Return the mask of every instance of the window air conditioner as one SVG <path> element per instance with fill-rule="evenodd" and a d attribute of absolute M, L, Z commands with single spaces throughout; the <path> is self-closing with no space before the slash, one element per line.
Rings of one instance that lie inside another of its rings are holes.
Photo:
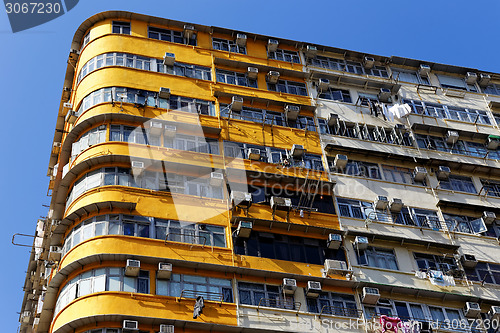
<path fill-rule="evenodd" d="M 376 305 L 380 297 L 379 288 L 363 287 L 362 294 L 362 303 Z"/>
<path fill-rule="evenodd" d="M 241 238 L 249 238 L 253 227 L 253 223 L 249 221 L 240 221 L 236 230 L 236 237 Z"/>
<path fill-rule="evenodd" d="M 175 54 L 173 53 L 166 52 L 163 59 L 163 64 L 167 66 L 173 66 L 175 62 Z"/>
<path fill-rule="evenodd" d="M 288 278 L 284 278 L 282 287 L 285 294 L 294 294 L 297 287 L 296 280 L 294 279 Z"/>
<path fill-rule="evenodd" d="M 247 38 L 246 34 L 240 33 L 239 32 L 236 36 L 236 44 L 241 47 L 245 47 L 247 42 Z"/>
<path fill-rule="evenodd" d="M 22 314 L 21 319 L 23 323 L 29 323 L 30 318 L 31 314 L 31 312 L 29 311 L 24 311 Z"/>
<path fill-rule="evenodd" d="M 469 84 L 473 84 L 477 81 L 478 77 L 478 75 L 476 73 L 472 72 L 467 72 L 465 76 L 466 83 Z"/>
<path fill-rule="evenodd" d="M 328 120 L 328 126 L 332 127 L 336 125 L 337 124 L 339 119 L 339 115 L 334 113 L 330 113 Z"/>
<path fill-rule="evenodd" d="M 173 333 L 175 332 L 175 328 L 174 325 L 169 325 L 161 324 L 159 333 Z"/>
<path fill-rule="evenodd" d="M 165 138 L 169 138 L 171 139 L 175 137 L 176 135 L 177 127 L 174 125 L 164 125 L 164 136 Z"/>
<path fill-rule="evenodd" d="M 279 43 L 279 41 L 275 39 L 269 39 L 268 42 L 267 47 L 269 52 L 275 52 L 277 50 Z"/>
<path fill-rule="evenodd" d="M 211 186 L 218 187 L 222 186 L 222 185 L 224 181 L 224 177 L 223 173 L 217 172 L 211 172 L 210 177 L 209 183 Z"/>
<path fill-rule="evenodd" d="M 370 69 L 374 67 L 375 61 L 375 59 L 373 57 L 365 56 L 363 60 L 363 65 L 366 69 Z"/>
<path fill-rule="evenodd" d="M 184 27 L 183 34 L 184 32 L 184 37 L 188 40 L 192 38 L 196 32 L 195 27 L 193 25 L 185 24 Z"/>
<path fill-rule="evenodd" d="M 75 111 L 71 110 L 69 110 L 66 115 L 64 120 L 70 124 L 74 124 L 77 118 L 77 115 Z"/>
<path fill-rule="evenodd" d="M 348 162 L 348 157 L 345 155 L 340 154 L 336 154 L 334 162 L 334 164 L 336 168 L 340 168 L 342 169 L 346 167 Z"/>
<path fill-rule="evenodd" d="M 254 67 L 248 67 L 247 70 L 247 75 L 249 79 L 253 79 L 253 80 L 257 79 L 258 75 L 258 68 Z"/>
<path fill-rule="evenodd" d="M 290 153 L 293 158 L 301 158 L 306 151 L 306 149 L 304 149 L 303 145 L 293 144 L 292 148 Z"/>
<path fill-rule="evenodd" d="M 495 136 L 491 135 L 487 138 L 486 144 L 488 149 L 492 150 L 496 150 L 499 147 L 500 143 L 500 138 L 499 136 Z"/>
<path fill-rule="evenodd" d="M 328 89 L 330 82 L 328 79 L 320 78 L 319 77 L 318 84 L 318 88 L 324 91 Z"/>
<path fill-rule="evenodd" d="M 418 72 L 420 76 L 427 77 L 429 74 L 431 70 L 430 66 L 429 66 L 425 64 L 421 64 L 419 68 Z"/>
<path fill-rule="evenodd" d="M 270 200 L 270 205 L 273 210 L 280 210 L 289 211 L 292 207 L 292 203 L 290 198 L 287 198 L 272 196 Z"/>
<path fill-rule="evenodd" d="M 61 260 L 62 252 L 62 248 L 58 246 L 50 246 L 49 251 L 48 261 L 59 261 Z"/>
<path fill-rule="evenodd" d="M 378 95 L 378 99 L 383 102 L 387 102 L 390 101 L 391 97 L 391 90 L 386 88 L 380 88 L 379 94 Z"/>
<path fill-rule="evenodd" d="M 488 211 L 484 211 L 482 217 L 485 224 L 492 224 L 496 219 L 496 214 L 494 212 Z"/>
<path fill-rule="evenodd" d="M 437 172 L 437 178 L 440 180 L 446 180 L 448 179 L 451 172 L 450 168 L 447 166 L 439 166 Z"/>
<path fill-rule="evenodd" d="M 243 98 L 239 96 L 233 96 L 232 99 L 231 105 L 230 107 L 232 111 L 241 111 L 243 106 Z"/>
<path fill-rule="evenodd" d="M 158 121 L 151 121 L 149 125 L 149 133 L 152 135 L 156 136 L 160 136 L 163 131 L 163 123 Z"/>
<path fill-rule="evenodd" d="M 140 267 L 140 262 L 139 260 L 135 260 L 127 259 L 127 261 L 125 271 L 125 275 L 128 276 L 132 277 L 136 277 L 139 275 Z"/>
<path fill-rule="evenodd" d="M 170 98 L 170 88 L 160 87 L 159 92 L 159 98 L 168 99 Z"/>
<path fill-rule="evenodd" d="M 132 172 L 134 175 L 138 175 L 141 174 L 144 169 L 144 162 L 138 161 L 131 161 L 131 166 Z"/>
<path fill-rule="evenodd" d="M 425 179 L 427 175 L 427 171 L 425 167 L 421 167 L 417 166 L 414 170 L 413 175 L 414 180 L 419 182 L 424 180 Z"/>
<path fill-rule="evenodd" d="M 374 204 L 376 209 L 383 210 L 385 210 L 388 206 L 389 202 L 387 197 L 383 196 L 378 196 L 375 201 Z"/>
<path fill-rule="evenodd" d="M 161 262 L 158 264 L 157 277 L 159 279 L 170 279 L 172 272 L 172 264 L 170 263 Z"/>
<path fill-rule="evenodd" d="M 71 109 L 73 108 L 73 104 L 68 102 L 64 103 L 63 104 L 63 108 L 66 109 Z"/>
<path fill-rule="evenodd" d="M 491 321 L 495 320 L 500 321 L 500 306 L 492 306 L 489 311 L 488 314 L 490 318 Z"/>
<path fill-rule="evenodd" d="M 61 142 L 55 142 L 53 143 L 53 147 L 52 151 L 54 154 L 58 154 L 60 150 L 61 146 Z"/>
<path fill-rule="evenodd" d="M 231 202 L 233 206 L 241 205 L 244 206 L 250 206 L 252 202 L 252 197 L 251 193 L 238 191 L 232 191 L 230 195 Z"/>
<path fill-rule="evenodd" d="M 464 309 L 464 313 L 466 317 L 470 318 L 474 318 L 476 317 L 480 314 L 481 310 L 481 309 L 478 303 L 472 302 L 466 302 Z"/>
<path fill-rule="evenodd" d="M 277 71 L 269 71 L 266 76 L 269 83 L 270 83 L 274 84 L 278 82 L 280 75 L 281 74 Z"/>
<path fill-rule="evenodd" d="M 483 87 L 488 85 L 491 79 L 491 77 L 490 75 L 481 73 L 479 76 L 479 85 Z"/>
<path fill-rule="evenodd" d="M 322 290 L 321 283 L 316 281 L 309 281 L 307 282 L 306 295 L 308 297 L 318 297 Z"/>
<path fill-rule="evenodd" d="M 459 133 L 456 131 L 452 131 L 448 130 L 446 134 L 446 142 L 449 144 L 453 144 L 457 142 L 459 138 Z"/>
<path fill-rule="evenodd" d="M 461 257 L 461 262 L 463 267 L 466 268 L 475 268 L 478 262 L 474 255 L 468 254 L 463 254 Z"/>
<path fill-rule="evenodd" d="M 329 249 L 333 249 L 335 250 L 339 249 L 342 243 L 342 235 L 338 234 L 330 233 L 328 239 L 327 246 Z"/>
<path fill-rule="evenodd" d="M 315 58 L 317 54 L 317 50 L 318 51 L 316 46 L 308 45 L 307 46 L 305 52 L 306 57 L 309 58 Z"/>
<path fill-rule="evenodd" d="M 356 236 L 355 239 L 354 244 L 353 244 L 355 249 L 358 250 L 366 250 L 368 246 L 369 242 L 367 237 L 363 236 Z"/>
<path fill-rule="evenodd" d="M 389 208 L 391 212 L 393 212 L 397 213 L 401 211 L 404 205 L 401 199 L 397 198 L 392 198 L 389 204 Z"/>
<path fill-rule="evenodd" d="M 349 271 L 347 264 L 345 261 L 326 259 L 325 258 L 324 265 L 324 269 L 326 274 L 334 274 L 338 273 L 343 274 Z"/>
<path fill-rule="evenodd" d="M 124 320 L 123 323 L 123 327 L 122 327 L 124 332 L 138 331 L 139 330 L 138 325 L 138 321 L 128 320 Z"/>
<path fill-rule="evenodd" d="M 260 153 L 260 149 L 256 148 L 248 148 L 247 151 L 247 159 L 253 160 L 255 161 L 259 161 L 261 156 Z"/>
<path fill-rule="evenodd" d="M 295 105 L 286 105 L 284 109 L 285 111 L 285 115 L 288 121 L 289 120 L 293 121 L 297 120 L 298 116 L 300 112 L 300 107 Z"/>

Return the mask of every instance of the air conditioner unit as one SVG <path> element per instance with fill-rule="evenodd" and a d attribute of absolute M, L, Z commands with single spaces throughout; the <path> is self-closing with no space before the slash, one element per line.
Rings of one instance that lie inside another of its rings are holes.
<path fill-rule="evenodd" d="M 136 277 L 139 275 L 140 267 L 140 261 L 138 260 L 127 259 L 127 261 L 125 271 L 125 275 L 127 276 Z"/>
<path fill-rule="evenodd" d="M 134 175 L 138 175 L 142 173 L 144 169 L 144 162 L 138 161 L 131 161 L 131 166 L 132 172 Z"/>
<path fill-rule="evenodd" d="M 477 81 L 478 77 L 478 75 L 476 73 L 472 72 L 467 72 L 465 76 L 466 83 L 469 84 L 473 84 Z"/>
<path fill-rule="evenodd" d="M 293 158 L 301 158 L 306 151 L 306 149 L 302 146 L 304 145 L 293 144 L 292 148 L 290 153 Z"/>
<path fill-rule="evenodd" d="M 75 111 L 71 110 L 69 110 L 65 117 L 65 121 L 70 124 L 74 124 L 77 118 L 77 115 Z"/>
<path fill-rule="evenodd" d="M 368 69 L 369 69 L 373 68 L 375 63 L 375 59 L 373 57 L 365 56 L 363 60 L 363 66 Z"/>
<path fill-rule="evenodd" d="M 169 325 L 161 324 L 160 327 L 160 331 L 157 333 L 174 333 L 175 331 L 175 326 L 173 325 Z"/>
<path fill-rule="evenodd" d="M 157 277 L 159 279 L 169 279 L 171 278 L 172 270 L 172 264 L 170 263 L 161 262 L 158 264 Z"/>
<path fill-rule="evenodd" d="M 453 144 L 457 142 L 459 138 L 459 135 L 457 131 L 453 131 L 449 130 L 446 134 L 446 142 L 449 144 Z"/>
<path fill-rule="evenodd" d="M 221 187 L 224 181 L 224 177 L 223 173 L 217 172 L 211 172 L 210 177 L 209 184 L 212 186 L 217 187 Z"/>
<path fill-rule="evenodd" d="M 66 109 L 71 109 L 73 108 L 73 104 L 68 102 L 64 102 L 66 103 L 63 103 L 63 108 Z"/>
<path fill-rule="evenodd" d="M 472 302 L 466 302 L 464 309 L 464 313 L 466 317 L 470 318 L 474 318 L 478 316 L 480 314 L 481 310 L 480 306 L 478 303 Z"/>
<path fill-rule="evenodd" d="M 437 178 L 440 180 L 446 180 L 448 179 L 451 172 L 450 168 L 447 166 L 439 166 L 437 172 Z"/>
<path fill-rule="evenodd" d="M 260 149 L 256 148 L 248 148 L 247 151 L 247 159 L 258 161 L 259 161 L 261 156 L 260 153 Z"/>
<path fill-rule="evenodd" d="M 486 144 L 488 149 L 492 150 L 496 150 L 499 147 L 500 143 L 500 137 L 491 135 L 487 138 Z"/>
<path fill-rule="evenodd" d="M 321 283 L 316 281 L 309 281 L 307 282 L 306 295 L 308 297 L 319 297 L 319 296 L 322 291 Z"/>
<path fill-rule="evenodd" d="M 345 261 L 326 259 L 325 258 L 324 265 L 324 270 L 326 274 L 334 274 L 338 273 L 343 274 L 349 271 L 347 264 Z"/>
<path fill-rule="evenodd" d="M 159 98 L 168 99 L 170 98 L 170 88 L 160 87 L 159 92 Z"/>
<path fill-rule="evenodd" d="M 383 210 L 387 208 L 389 203 L 388 198 L 385 196 L 378 196 L 375 201 L 374 204 L 376 209 Z"/>
<path fill-rule="evenodd" d="M 484 211 L 482 217 L 485 224 L 492 224 L 496 219 L 496 214 L 494 212 L 488 211 Z"/>
<path fill-rule="evenodd" d="M 488 85 L 491 79 L 491 77 L 490 75 L 481 73 L 479 76 L 479 82 L 478 80 L 479 85 L 483 87 Z"/>
<path fill-rule="evenodd" d="M 292 207 L 292 203 L 290 198 L 287 198 L 272 196 L 270 200 L 270 205 L 273 210 L 280 210 L 289 211 Z"/>
<path fill-rule="evenodd" d="M 171 139 L 175 137 L 176 135 L 177 127 L 174 125 L 164 125 L 164 136 L 165 138 L 169 138 Z"/>
<path fill-rule="evenodd" d="M 50 246 L 49 251 L 48 261 L 59 261 L 61 260 L 62 252 L 62 248 L 58 246 Z"/>
<path fill-rule="evenodd" d="M 362 303 L 365 304 L 369 304 L 376 305 L 380 297 L 379 288 L 363 287 L 362 294 Z"/>
<path fill-rule="evenodd" d="M 275 39 L 269 39 L 268 42 L 267 47 L 269 52 L 275 52 L 277 50 L 279 43 L 279 41 Z"/>
<path fill-rule="evenodd" d="M 288 278 L 284 278 L 283 281 L 282 287 L 285 294 L 294 294 L 297 287 L 296 280 L 294 279 Z"/>
<path fill-rule="evenodd" d="M 151 121 L 149 125 L 149 133 L 154 136 L 160 136 L 163 131 L 163 123 L 158 121 Z"/>
<path fill-rule="evenodd" d="M 30 315 L 31 317 L 31 312 L 29 311 L 24 311 L 22 314 L 21 319 L 23 323 L 29 323 Z"/>
<path fill-rule="evenodd" d="M 300 112 L 300 107 L 295 105 L 286 105 L 284 109 L 285 111 L 285 115 L 288 121 L 289 120 L 293 121 L 297 120 L 298 116 Z"/>
<path fill-rule="evenodd" d="M 430 66 L 423 64 L 421 64 L 419 68 L 418 72 L 420 76 L 427 77 L 429 74 L 431 70 Z"/>
<path fill-rule="evenodd" d="M 166 52 L 163 59 L 163 64 L 167 66 L 173 66 L 175 62 L 175 54 L 173 53 Z"/>
<path fill-rule="evenodd" d="M 257 79 L 258 75 L 258 68 L 254 67 L 248 67 L 247 70 L 247 75 L 249 79 L 253 79 L 253 80 Z"/>
<path fill-rule="evenodd" d="M 419 182 L 424 180 L 425 179 L 427 175 L 427 171 L 425 167 L 421 167 L 417 166 L 414 170 L 413 175 L 414 180 Z"/>
<path fill-rule="evenodd" d="M 460 259 L 461 259 L 462 266 L 465 268 L 475 268 L 478 262 L 474 255 L 468 254 L 463 254 Z"/>
<path fill-rule="evenodd" d="M 328 238 L 327 247 L 330 249 L 336 250 L 339 249 L 342 243 L 342 235 L 338 234 L 330 233 Z"/>
<path fill-rule="evenodd" d="M 184 37 L 188 40 L 192 38 L 196 32 L 195 27 L 193 25 L 185 24 L 184 27 L 183 34 L 184 32 Z"/>
<path fill-rule="evenodd" d="M 332 127 L 337 124 L 339 119 L 339 115 L 334 113 L 330 113 L 328 120 L 328 126 Z"/>
<path fill-rule="evenodd" d="M 307 46 L 305 52 L 306 57 L 309 58 L 315 58 L 317 54 L 317 50 L 318 51 L 316 46 L 308 45 Z"/>
<path fill-rule="evenodd" d="M 51 226 L 53 230 L 58 226 L 61 224 L 61 220 L 52 220 L 51 225 Z"/>
<path fill-rule="evenodd" d="M 367 237 L 363 236 L 356 236 L 355 239 L 354 244 L 353 244 L 355 249 L 358 250 L 366 250 L 368 246 L 369 242 Z"/>
<path fill-rule="evenodd" d="M 500 321 L 500 306 L 492 306 L 489 311 L 488 314 L 490 318 L 491 321 L 495 320 Z"/>
<path fill-rule="evenodd" d="M 247 38 L 246 34 L 240 33 L 239 32 L 236 36 L 236 44 L 241 47 L 245 47 L 247 42 Z"/>
<path fill-rule="evenodd" d="M 249 238 L 253 227 L 253 223 L 249 221 L 239 221 L 238 228 L 237 226 L 236 233 L 236 237 L 241 238 Z"/>
<path fill-rule="evenodd" d="M 230 197 L 232 205 L 234 206 L 239 205 L 246 206 L 250 206 L 252 202 L 252 197 L 251 193 L 238 191 L 231 191 Z"/>
<path fill-rule="evenodd" d="M 53 145 L 52 151 L 54 154 L 58 154 L 60 150 L 61 146 L 61 142 L 54 142 Z"/>
<path fill-rule="evenodd" d="M 138 321 L 128 320 L 124 320 L 123 322 L 123 326 L 122 328 L 124 332 L 138 331 L 139 330 L 138 325 Z"/>
<path fill-rule="evenodd" d="M 386 88 L 380 88 L 379 94 L 378 95 L 378 99 L 383 102 L 387 102 L 390 101 L 391 97 L 391 90 Z"/>
<path fill-rule="evenodd" d="M 277 71 L 269 71 L 266 76 L 268 81 L 269 82 L 273 84 L 277 83 L 279 79 L 280 75 L 281 74 Z"/>
<path fill-rule="evenodd" d="M 330 82 L 329 79 L 319 78 L 318 83 L 318 88 L 322 90 L 327 90 L 329 86 Z"/>
<path fill-rule="evenodd" d="M 340 154 L 336 154 L 334 161 L 334 164 L 336 168 L 340 168 L 342 169 L 346 167 L 348 162 L 348 157 L 345 155 Z"/>
<path fill-rule="evenodd" d="M 391 212 L 393 212 L 397 213 L 401 211 L 404 205 L 401 199 L 397 198 L 392 198 L 389 204 L 389 208 Z"/>
<path fill-rule="evenodd" d="M 243 98 L 239 96 L 234 96 L 233 95 L 231 104 L 230 106 L 231 110 L 236 111 L 241 111 L 243 106 Z"/>

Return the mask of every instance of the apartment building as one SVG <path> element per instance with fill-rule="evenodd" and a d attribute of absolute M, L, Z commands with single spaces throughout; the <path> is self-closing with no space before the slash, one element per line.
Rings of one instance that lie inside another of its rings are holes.
<path fill-rule="evenodd" d="M 479 70 L 391 56 L 372 55 L 326 46 L 118 11 L 97 14 L 81 24 L 72 40 L 48 170 L 51 203 L 47 219 L 37 221 L 20 318 L 20 333 L 226 332 L 498 332 L 500 316 L 500 196 L 500 75 Z"/>

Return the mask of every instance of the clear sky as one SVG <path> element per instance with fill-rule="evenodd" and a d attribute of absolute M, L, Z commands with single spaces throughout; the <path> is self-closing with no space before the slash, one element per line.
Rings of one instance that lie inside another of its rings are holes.
<path fill-rule="evenodd" d="M 79 4 L 65 15 L 33 29 L 13 34 L 5 12 L 0 3 L 0 110 L 5 128 L 0 131 L 0 173 L 4 178 L 0 190 L 4 229 L 0 237 L 0 250 L 4 254 L 1 281 L 4 287 L 0 305 L 2 316 L 2 332 L 16 332 L 29 249 L 11 245 L 11 238 L 14 233 L 33 234 L 36 220 L 41 216 L 46 216 L 50 198 L 46 196 L 48 184 L 47 168 L 70 45 L 74 33 L 82 21 L 99 12 L 109 10 L 125 10 L 199 24 L 219 26 L 231 29 L 320 44 L 386 56 L 392 55 L 482 69 L 500 73 L 498 14 L 500 10 L 500 0 L 455 1 L 441 0 L 376 0 L 318 0 L 314 1 L 232 0 L 193 0 L 187 1 L 153 0 L 120 1 L 116 0 L 80 0 Z"/>

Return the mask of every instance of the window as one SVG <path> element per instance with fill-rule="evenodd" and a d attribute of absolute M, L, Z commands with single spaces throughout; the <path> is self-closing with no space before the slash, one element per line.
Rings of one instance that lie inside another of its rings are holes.
<path fill-rule="evenodd" d="M 269 307 L 289 309 L 295 310 L 294 296 L 285 295 L 282 291 L 281 287 L 279 286 L 242 282 L 238 282 L 238 291 L 240 304 Z"/>
<path fill-rule="evenodd" d="M 312 313 L 319 313 L 345 317 L 351 317 L 356 318 L 360 316 L 361 314 L 357 307 L 355 299 L 353 295 L 348 295 L 331 292 L 321 292 L 318 298 L 306 297 L 308 311 Z"/>
<path fill-rule="evenodd" d="M 194 275 L 190 275 L 172 274 L 170 280 L 157 279 L 156 284 L 156 294 L 159 295 L 178 297 L 182 296 L 188 298 L 196 298 L 198 295 L 203 297 L 208 300 L 214 301 L 233 302 L 233 294 L 231 280 Z"/>
<path fill-rule="evenodd" d="M 216 74 L 217 82 L 243 86 L 257 88 L 257 80 L 252 79 L 248 78 L 247 73 L 242 73 L 234 72 L 218 69 L 216 69 Z"/>
<path fill-rule="evenodd" d="M 89 43 L 90 39 L 90 31 L 88 31 L 86 35 L 84 37 L 82 42 L 81 49 L 82 49 Z"/>
<path fill-rule="evenodd" d="M 471 269 L 465 269 L 466 274 L 468 279 L 472 281 L 489 283 L 494 284 L 500 285 L 500 265 L 491 263 L 483 262 L 478 262 L 475 268 Z"/>
<path fill-rule="evenodd" d="M 300 59 L 299 55 L 297 51 L 293 51 L 281 49 L 277 49 L 276 51 L 272 52 L 268 52 L 268 58 L 282 61 L 291 62 L 295 63 L 300 64 Z"/>
<path fill-rule="evenodd" d="M 361 219 L 365 219 L 373 210 L 373 206 L 371 202 L 367 202 L 356 200 L 340 198 L 337 198 L 337 202 L 339 209 L 339 215 L 343 217 L 348 217 Z"/>
<path fill-rule="evenodd" d="M 443 137 L 429 136 L 427 135 L 415 134 L 415 138 L 417 142 L 418 147 L 423 149 L 436 150 L 449 153 L 465 155 L 474 157 L 496 159 L 500 159 L 500 150 L 488 150 L 484 144 L 460 140 L 459 140 L 454 144 L 450 146 Z"/>
<path fill-rule="evenodd" d="M 456 262 L 452 255 L 448 256 L 440 255 L 436 255 L 420 253 L 414 253 L 414 257 L 418 267 L 422 271 L 433 270 L 437 270 L 441 271 L 445 274 L 453 275 L 453 271 L 458 269 Z"/>
<path fill-rule="evenodd" d="M 500 197 L 500 182 L 491 180 L 481 179 L 481 182 L 483 187 L 487 194 L 491 196 Z"/>
<path fill-rule="evenodd" d="M 416 208 L 404 207 L 398 214 L 393 214 L 392 218 L 394 223 L 406 225 L 430 228 L 434 230 L 442 230 L 441 221 L 438 220 L 437 212 L 430 210 Z"/>
<path fill-rule="evenodd" d="M 156 62 L 157 68 L 157 72 L 165 73 L 179 76 L 183 76 L 203 80 L 211 80 L 211 72 L 210 68 L 206 67 L 199 66 L 180 63 L 176 62 L 173 66 L 164 65 L 162 60 L 157 60 Z"/>
<path fill-rule="evenodd" d="M 407 71 L 399 69 L 396 69 L 392 68 L 392 74 L 393 78 L 397 81 L 401 81 L 406 82 L 418 84 L 430 85 L 428 78 L 420 76 L 416 71 Z"/>
<path fill-rule="evenodd" d="M 96 144 L 101 143 L 106 141 L 106 125 L 101 125 L 97 127 L 90 130 L 86 132 L 82 135 L 80 137 L 77 141 L 72 144 L 72 150 L 71 154 L 73 159 L 83 151 L 88 148 Z"/>
<path fill-rule="evenodd" d="M 216 38 L 212 38 L 212 46 L 214 50 L 219 50 L 231 52 L 235 53 L 246 54 L 246 47 L 237 45 L 234 41 Z"/>
<path fill-rule="evenodd" d="M 411 107 L 413 113 L 425 115 L 438 118 L 455 120 L 473 123 L 477 123 L 491 125 L 491 120 L 487 111 L 483 111 L 452 106 L 415 100 L 403 99 L 403 102 L 407 104 Z"/>
<path fill-rule="evenodd" d="M 366 162 L 355 161 L 349 160 L 344 170 L 336 170 L 336 168 L 333 164 L 332 160 L 329 161 L 331 171 L 334 170 L 339 171 L 345 174 L 349 175 L 362 177 L 376 179 L 381 179 L 380 170 L 378 164 Z"/>
<path fill-rule="evenodd" d="M 384 78 L 388 78 L 389 76 L 388 72 L 386 68 L 382 66 L 374 66 L 374 67 L 368 70 L 367 69 L 367 74 L 375 76 Z"/>
<path fill-rule="evenodd" d="M 275 84 L 267 82 L 268 90 L 272 91 L 292 94 L 304 96 L 307 96 L 307 91 L 305 83 L 292 81 L 282 80 L 278 80 L 278 83 Z"/>
<path fill-rule="evenodd" d="M 403 184 L 411 184 L 423 186 L 427 186 L 425 180 L 419 182 L 415 181 L 413 175 L 413 171 L 412 169 L 393 166 L 386 165 L 382 165 L 382 171 L 384 175 L 385 180 L 388 181 Z"/>
<path fill-rule="evenodd" d="M 478 234 L 486 232 L 487 228 L 482 218 L 472 217 L 460 215 L 449 214 L 443 213 L 443 216 L 447 225 L 449 231 L 458 232 L 468 233 L 473 234 Z"/>
<path fill-rule="evenodd" d="M 225 234 L 224 227 L 211 225 L 191 223 L 172 220 L 166 220 L 156 219 L 155 224 L 155 238 L 164 240 L 196 244 L 203 244 L 209 246 L 213 246 L 226 247 Z"/>
<path fill-rule="evenodd" d="M 347 90 L 329 87 L 326 91 L 320 93 L 319 98 L 321 98 L 340 101 L 348 103 L 352 103 L 350 92 Z"/>
<path fill-rule="evenodd" d="M 311 239 L 308 238 L 252 231 L 250 238 L 246 239 L 242 238 L 237 238 L 234 240 L 235 244 L 235 254 L 254 256 L 264 258 L 301 262 L 319 265 L 323 265 L 325 259 L 332 259 L 346 261 L 345 254 L 343 249 L 335 250 L 331 250 L 327 248 L 325 240 Z"/>
<path fill-rule="evenodd" d="M 171 42 L 177 43 L 184 44 L 186 43 L 184 36 L 182 31 L 178 31 L 172 30 L 153 27 L 149 26 L 148 29 L 148 37 L 154 39 Z M 196 46 L 196 35 L 195 33 L 189 41 L 188 39 L 187 44 L 191 45 Z"/>
<path fill-rule="evenodd" d="M 131 30 L 131 26 L 130 22 L 117 21 L 113 21 L 112 24 L 112 33 L 123 34 L 131 35 L 130 34 Z"/>
<path fill-rule="evenodd" d="M 447 180 L 440 180 L 440 188 L 445 189 L 456 191 L 465 192 L 476 194 L 477 192 L 472 180 L 470 177 L 454 175 L 450 175 Z"/>
<path fill-rule="evenodd" d="M 389 249 L 376 248 L 372 247 L 369 247 L 365 250 L 360 250 L 357 254 L 358 264 L 362 266 L 376 267 L 385 269 L 398 270 L 396 256 L 393 250 Z"/>
<path fill-rule="evenodd" d="M 489 85 L 483 88 L 483 92 L 486 94 L 500 95 L 500 84 L 489 84 Z"/>
<path fill-rule="evenodd" d="M 438 74 L 437 76 L 442 87 L 444 88 L 448 88 L 464 90 L 473 92 L 477 92 L 478 91 L 475 85 L 473 84 L 467 84 L 464 78 L 462 77 L 458 77 Z"/>

